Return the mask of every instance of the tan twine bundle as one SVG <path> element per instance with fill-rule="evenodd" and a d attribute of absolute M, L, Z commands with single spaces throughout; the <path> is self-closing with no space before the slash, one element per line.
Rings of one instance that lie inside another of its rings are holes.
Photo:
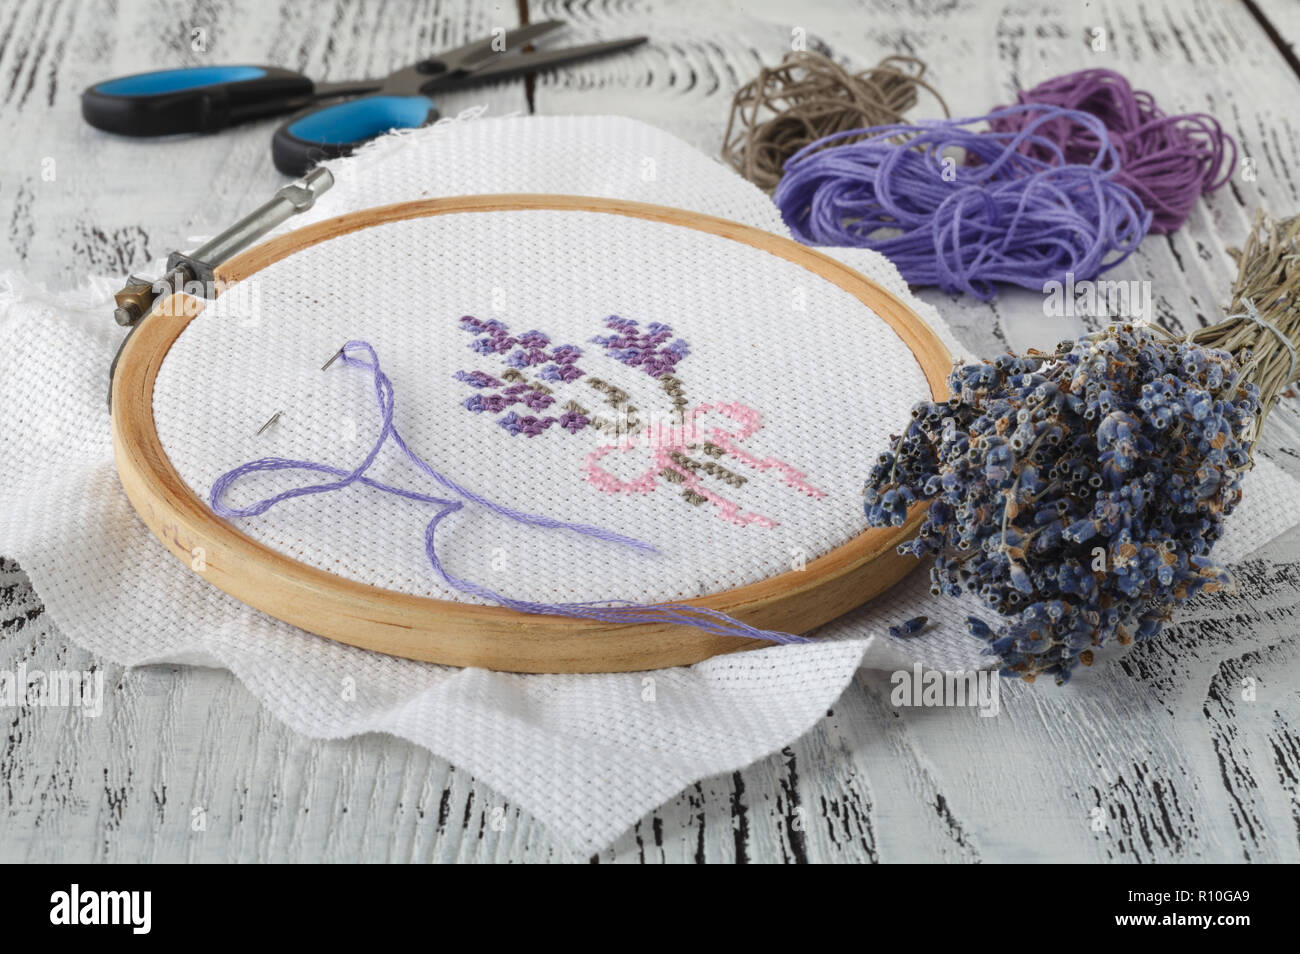
<path fill-rule="evenodd" d="M 766 67 L 734 95 L 721 155 L 746 178 L 770 193 L 782 177 L 784 162 L 802 148 L 826 136 L 875 125 L 904 122 L 903 114 L 917 104 L 919 88 L 930 92 L 948 117 L 948 108 L 941 95 L 923 78 L 927 65 L 918 58 L 898 55 L 886 57 L 876 66 L 854 74 L 822 54 L 807 52 L 790 52 L 776 67 Z M 839 145 L 857 140 L 850 137 L 835 143 Z"/>

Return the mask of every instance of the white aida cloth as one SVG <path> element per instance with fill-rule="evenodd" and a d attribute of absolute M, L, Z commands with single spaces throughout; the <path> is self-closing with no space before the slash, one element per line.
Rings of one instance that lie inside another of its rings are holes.
<path fill-rule="evenodd" d="M 0 552 L 19 561 L 67 638 L 122 665 L 180 662 L 229 668 L 277 717 L 304 734 L 331 739 L 381 730 L 429 747 L 542 821 L 580 857 L 607 845 L 644 814 L 700 778 L 741 768 L 800 737 L 832 706 L 859 666 L 968 669 L 985 663 L 963 628 L 966 604 L 930 598 L 923 570 L 872 604 L 828 626 L 815 644 L 766 649 L 652 674 L 524 676 L 426 665 L 341 646 L 283 624 L 229 598 L 167 553 L 138 520 L 116 480 L 104 396 L 106 370 L 121 333 L 108 321 L 109 279 L 66 295 L 51 296 L 11 275 L 0 289 L 0 331 L 10 348 L 0 387 L 6 429 L 0 435 Z M 585 436 L 551 429 L 535 438 L 502 436 L 514 467 L 562 470 L 569 486 L 537 489 L 529 507 L 634 533 L 638 522 L 675 557 L 653 572 L 593 541 L 565 541 L 563 580 L 550 568 L 509 566 L 537 542 L 495 521 L 491 532 L 510 572 L 480 581 L 522 596 L 546 598 L 565 585 L 576 599 L 653 598 L 734 585 L 784 566 L 790 546 L 809 549 L 808 558 L 862 526 L 856 494 L 870 461 L 862 449 L 878 435 L 837 435 L 846 447 L 828 446 L 803 419 L 832 419 L 844 392 L 868 387 L 848 373 L 857 361 L 878 362 L 849 340 L 829 350 L 822 334 L 800 334 L 798 349 L 827 362 L 822 377 L 792 366 L 797 388 L 755 381 L 754 368 L 769 367 L 769 337 L 729 338 L 687 307 L 702 300 L 722 307 L 708 269 L 692 261 L 687 284 L 651 300 L 645 275 L 617 271 L 615 284 L 597 274 L 617 263 L 608 241 L 631 240 L 654 268 L 670 264 L 643 225 L 606 220 L 592 226 L 590 243 L 564 254 L 593 262 L 581 288 L 562 289 L 559 279 L 516 307 L 523 315 L 510 331 L 538 329 L 581 346 L 591 357 L 589 371 L 630 390 L 645 383 L 589 341 L 601 316 L 547 305 L 552 294 L 574 305 L 624 295 L 608 312 L 671 324 L 692 349 L 676 368 L 691 401 L 766 401 L 762 447 L 824 483 L 827 497 L 814 501 L 763 473 L 735 492 L 748 507 L 781 511 L 780 526 L 733 528 L 668 491 L 643 495 L 627 524 L 628 500 L 582 486 L 570 446 Z M 215 473 L 267 452 L 323 460 L 349 440 L 359 450 L 375 425 L 362 371 L 316 368 L 347 337 L 369 337 L 395 379 L 399 413 L 449 420 L 454 439 L 487 443 L 499 429 L 491 415 L 472 413 L 456 403 L 474 392 L 453 371 L 502 371 L 498 358 L 468 349 L 472 336 L 448 323 L 499 288 L 496 311 L 510 312 L 512 291 L 546 280 L 519 233 L 559 228 L 539 218 L 530 226 L 507 217 L 416 230 L 396 247 L 437 239 L 424 264 L 397 263 L 393 294 L 414 294 L 433 329 L 423 350 L 398 344 L 404 319 L 343 321 L 355 285 L 342 262 L 312 290 L 300 262 L 262 289 L 262 315 L 296 304 L 306 313 L 273 342 L 250 314 L 229 315 L 223 338 L 200 320 L 159 376 L 157 415 L 162 440 L 203 496 Z M 333 166 L 338 185 L 292 227 L 340 213 L 419 197 L 490 192 L 552 192 L 636 199 L 712 214 L 786 234 L 768 198 L 726 168 L 657 129 L 623 118 L 464 119 L 388 138 Z M 240 523 L 242 528 L 295 555 L 386 586 L 439 595 L 419 549 L 399 557 L 379 539 L 418 541 L 422 521 L 400 506 L 366 522 L 324 533 L 301 514 L 351 505 L 338 494 Z M 1245 499 L 1217 553 L 1230 563 L 1300 521 L 1300 486 L 1263 461 L 1246 479 Z M 765 300 L 774 282 L 737 250 L 725 263 L 748 278 L 725 282 L 770 336 L 790 307 Z M 501 230 L 512 232 L 521 260 L 509 278 L 451 276 L 433 263 L 446 255 L 463 266 Z M 863 429 L 884 428 L 918 395 L 915 363 L 904 354 L 894 361 Z M 845 249 L 834 254 L 905 299 L 960 353 L 935 310 L 912 297 L 892 265 L 874 253 Z M 847 313 L 830 290 L 809 284 L 805 322 Z M 888 626 L 921 612 L 933 621 L 922 636 L 900 643 L 884 634 Z M 465 570 L 487 558 L 452 535 L 445 558 Z M 258 443 L 247 436 L 273 411 L 284 408 L 283 423 Z M 418 427 L 420 449 L 437 461 L 442 438 Z M 446 281 L 457 291 L 435 306 L 426 289 Z M 501 465 L 485 459 L 473 476 L 488 479 Z M 339 295 L 328 307 L 306 308 L 312 296 Z M 356 237 L 358 260 L 369 260 L 366 235 Z M 749 547 L 739 564 L 722 554 Z M 325 322 L 311 333 L 306 312 Z"/>
<path fill-rule="evenodd" d="M 922 371 L 895 332 L 853 296 L 799 266 L 748 245 L 674 225 L 593 212 L 513 211 L 420 218 L 359 230 L 283 259 L 249 281 L 258 294 L 227 293 L 191 321 L 164 361 L 155 387 L 154 418 L 165 451 L 191 489 L 205 501 L 215 479 L 238 463 L 266 456 L 318 461 L 349 471 L 376 441 L 382 425 L 369 372 L 336 364 L 323 374 L 320 365 L 346 340 L 362 337 L 373 345 L 396 390 L 396 425 L 415 452 L 462 485 L 517 510 L 613 530 L 655 545 L 654 555 L 567 532 L 538 530 L 471 505 L 439 529 L 439 556 L 452 572 L 516 598 L 541 602 L 687 599 L 779 576 L 867 530 L 861 503 L 862 473 L 928 390 Z M 433 508 L 359 489 L 293 501 L 238 526 L 275 550 L 357 581 L 444 599 L 466 599 L 430 572 L 423 533 Z M 673 369 L 683 407 L 643 368 L 628 366 L 591 338 L 611 336 L 610 314 L 667 325 L 684 353 Z M 479 354 L 471 346 L 491 339 L 458 326 L 464 313 L 506 322 L 513 338 L 539 329 L 552 339 L 549 346 Z M 248 477 L 227 502 L 246 503 L 320 477 L 297 472 Z M 385 449 L 370 477 L 427 492 L 398 450 Z M 696 437 L 658 455 L 645 436 L 677 433 L 690 419 Z M 665 479 L 660 472 L 672 452 L 702 468 Z M 631 443 L 588 421 L 615 423 L 622 414 L 637 431 Z M 584 352 L 570 365 L 540 359 L 567 344 Z M 631 397 L 616 408 L 596 383 L 615 386 Z M 700 450 L 716 430 L 735 452 Z M 467 409 L 495 396 L 503 406 L 494 411 Z M 531 436 L 518 429 L 530 417 L 545 428 Z M 283 416 L 260 437 L 256 432 L 278 409 Z M 532 352 L 540 363 L 512 369 Z M 504 405 L 520 393 L 534 402 Z"/>

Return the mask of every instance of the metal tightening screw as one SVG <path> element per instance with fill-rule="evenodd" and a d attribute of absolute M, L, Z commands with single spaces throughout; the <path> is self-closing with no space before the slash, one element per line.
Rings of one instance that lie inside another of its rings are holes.
<path fill-rule="evenodd" d="M 197 283 L 214 295 L 214 269 L 294 215 L 310 209 L 317 197 L 329 189 L 335 180 L 329 170 L 322 167 L 281 188 L 271 200 L 188 255 L 174 251 L 168 258 L 166 275 L 157 281 L 132 275 L 115 295 L 114 321 L 128 330 L 110 367 L 109 407 L 112 403 L 111 385 L 117 364 L 134 330 L 149 312 L 158 296 L 176 291 L 189 290 L 190 283 Z M 202 291 L 198 293 L 207 297 L 208 291 Z"/>
<path fill-rule="evenodd" d="M 213 281 L 213 270 L 292 216 L 310 208 L 317 197 L 333 185 L 333 175 L 325 168 L 318 168 L 299 180 L 281 188 L 271 200 L 188 255 L 177 252 L 168 257 L 168 274 L 158 282 L 132 275 L 115 297 L 114 319 L 119 325 L 131 327 L 147 314 L 155 299 L 167 289 L 178 290 L 193 281 L 198 281 L 207 289 Z"/>

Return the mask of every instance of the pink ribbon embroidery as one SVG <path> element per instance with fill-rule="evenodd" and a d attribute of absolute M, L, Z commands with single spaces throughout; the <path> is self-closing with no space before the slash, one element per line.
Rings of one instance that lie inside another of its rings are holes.
<path fill-rule="evenodd" d="M 756 525 L 767 528 L 778 526 L 777 521 L 766 515 L 742 509 L 739 504 L 709 489 L 691 467 L 684 466 L 678 459 L 705 442 L 713 443 L 730 457 L 758 471 L 775 471 L 786 485 L 815 499 L 822 499 L 827 494 L 811 484 L 804 473 L 779 458 L 758 456 L 741 447 L 741 443 L 761 429 L 762 419 L 759 412 L 739 402 L 715 402 L 698 405 L 687 413 L 685 424 L 675 427 L 652 423 L 644 432 L 620 443 L 603 445 L 586 456 L 584 466 L 586 480 L 605 493 L 651 493 L 658 485 L 658 478 L 667 473 L 679 474 L 681 486 L 711 503 L 718 518 L 737 525 Z M 604 469 L 599 462 L 612 453 L 633 453 L 642 449 L 649 449 L 651 462 L 643 472 L 630 480 L 625 480 Z M 711 412 L 718 413 L 734 426 L 700 426 L 696 419 Z"/>

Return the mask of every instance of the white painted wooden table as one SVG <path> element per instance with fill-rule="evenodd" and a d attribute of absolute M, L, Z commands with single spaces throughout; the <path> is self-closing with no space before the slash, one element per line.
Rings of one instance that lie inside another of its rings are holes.
<path fill-rule="evenodd" d="M 972 710 L 892 710 L 886 674 L 863 672 L 814 731 L 784 752 L 737 773 L 704 781 L 638 823 L 600 861 L 1196 860 L 1300 861 L 1300 534 L 1291 533 L 1246 567 L 1240 594 L 1209 604 L 1215 616 L 1089 671 L 1070 688 L 1007 686 L 1001 717 L 981 720 Z M 1220 117 L 1253 162 L 1173 236 L 1151 238 L 1114 277 L 1151 280 L 1159 321 L 1182 329 L 1215 320 L 1233 274 L 1223 247 L 1241 241 L 1257 204 L 1284 215 L 1300 211 L 1299 77 L 1242 0 L 1096 0 L 1091 4 L 962 0 L 945 3 L 650 0 L 640 4 L 529 1 L 529 17 L 569 19 L 578 40 L 648 32 L 654 43 L 634 54 L 537 79 L 445 97 L 444 111 L 486 101 L 494 111 L 617 112 L 647 119 L 715 153 L 732 90 L 788 48 L 793 28 L 805 30 L 810 44 L 862 67 L 893 51 L 924 56 L 955 112 L 972 115 L 1049 76 L 1088 65 L 1126 72 L 1170 111 L 1207 110 Z M 272 719 L 225 671 L 108 667 L 105 716 L 89 720 L 73 709 L 2 709 L 6 739 L 0 747 L 0 860 L 251 860 L 502 861 L 571 860 L 539 824 L 510 807 L 504 832 L 487 823 L 501 797 L 423 750 L 385 736 L 333 743 L 304 740 Z M 281 3 L 9 0 L 0 10 L 0 269 L 17 268 L 60 288 L 86 272 L 120 274 L 253 206 L 283 181 L 269 162 L 270 122 L 151 148 L 98 134 L 80 123 L 78 93 L 93 80 L 161 65 L 274 62 L 329 80 L 375 74 L 520 18 L 510 2 Z M 16 565 L 0 563 L 0 667 L 83 668 L 94 662 L 58 635 Z M 1064 330 L 1043 318 L 1041 296 L 1008 293 L 989 305 L 926 291 L 974 351 L 1057 341 Z M 1300 474 L 1300 429 L 1291 405 L 1276 413 L 1266 438 L 1267 455 Z M 1300 39 L 1300 6 L 1292 0 L 1259 0 L 1258 7 L 1283 40 Z M 193 807 L 206 808 L 206 831 L 191 831 Z M 1104 30 L 1106 50 L 1093 50 L 1094 29 Z"/>

